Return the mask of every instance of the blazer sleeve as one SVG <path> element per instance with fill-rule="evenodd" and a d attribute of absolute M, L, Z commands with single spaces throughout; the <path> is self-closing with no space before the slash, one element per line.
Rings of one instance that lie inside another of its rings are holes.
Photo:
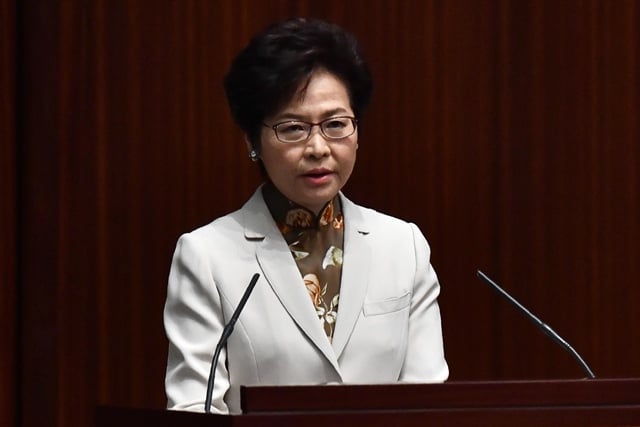
<path fill-rule="evenodd" d="M 168 409 L 178 409 L 196 411 L 204 411 L 204 402 L 212 355 L 224 326 L 224 320 L 220 295 L 214 282 L 206 251 L 194 234 L 184 234 L 178 241 L 173 258 L 168 283 L 167 297 L 164 312 L 164 323 L 169 345 L 165 385 Z M 229 377 L 226 367 L 226 350 L 222 349 L 216 369 L 216 380 L 211 411 L 215 413 L 229 413 L 228 408 L 224 401 L 224 395 L 229 387 Z"/>
<path fill-rule="evenodd" d="M 416 225 L 411 224 L 413 234 L 416 260 L 416 268 L 414 284 L 410 308 L 408 338 L 406 355 L 400 375 L 400 382 L 444 382 L 448 377 L 449 371 L 444 356 L 440 311 L 437 301 L 440 291 L 440 286 L 435 272 L 430 262 L 430 249 L 426 240 Z"/>

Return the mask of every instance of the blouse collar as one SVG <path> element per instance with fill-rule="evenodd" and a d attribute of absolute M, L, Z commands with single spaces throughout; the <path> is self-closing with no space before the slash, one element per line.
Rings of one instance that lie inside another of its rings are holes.
<path fill-rule="evenodd" d="M 269 181 L 263 187 L 263 196 L 266 204 L 270 212 L 277 224 L 296 229 L 305 229 L 316 228 L 320 225 L 324 225 L 342 217 L 341 205 L 339 195 L 337 195 L 325 204 L 317 216 L 310 210 L 288 199 Z"/>

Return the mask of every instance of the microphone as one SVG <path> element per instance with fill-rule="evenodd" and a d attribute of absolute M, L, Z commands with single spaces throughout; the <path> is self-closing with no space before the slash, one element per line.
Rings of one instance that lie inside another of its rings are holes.
<path fill-rule="evenodd" d="M 260 276 L 260 273 L 255 273 L 252 278 L 239 303 L 229 321 L 225 326 L 216 347 L 212 360 L 208 382 L 204 409 L 206 413 L 210 413 L 213 389 L 215 378 L 215 372 L 218 359 L 221 351 L 233 331 L 236 322 L 256 284 Z"/>
<path fill-rule="evenodd" d="M 527 309 L 480 270 L 477 270 L 477 275 L 493 288 L 501 296 L 522 313 L 531 321 L 543 332 L 575 358 L 583 370 L 590 379 L 594 379 L 595 375 L 583 359 L 572 346 L 551 328 Z"/>

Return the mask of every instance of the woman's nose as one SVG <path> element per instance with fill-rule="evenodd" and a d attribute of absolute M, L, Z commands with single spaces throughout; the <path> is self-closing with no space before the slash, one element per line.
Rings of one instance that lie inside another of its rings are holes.
<path fill-rule="evenodd" d="M 322 157 L 328 155 L 330 152 L 330 148 L 329 143 L 322 134 L 319 127 L 315 127 L 311 129 L 311 133 L 306 143 L 306 152 L 310 155 L 314 157 Z"/>

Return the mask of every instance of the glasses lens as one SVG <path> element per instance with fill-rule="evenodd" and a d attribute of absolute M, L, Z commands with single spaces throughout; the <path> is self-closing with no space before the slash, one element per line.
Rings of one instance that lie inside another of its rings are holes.
<path fill-rule="evenodd" d="M 277 138 L 283 142 L 298 142 L 303 141 L 309 138 L 312 127 L 318 125 L 320 126 L 322 135 L 328 139 L 340 139 L 345 138 L 351 135 L 355 132 L 356 125 L 354 119 L 349 117 L 334 117 L 325 120 L 318 124 L 314 124 L 301 121 L 290 121 L 277 124 L 273 127 Z"/>
<path fill-rule="evenodd" d="M 321 128 L 324 135 L 329 138 L 336 139 L 344 138 L 354 133 L 355 129 L 354 123 L 351 118 L 343 117 L 338 117 L 332 118 L 326 120 L 321 123 Z"/>
<path fill-rule="evenodd" d="M 281 123 L 275 126 L 276 135 L 281 141 L 288 142 L 296 142 L 307 138 L 309 134 L 310 127 L 307 123 L 301 122 L 292 121 L 290 122 Z"/>

